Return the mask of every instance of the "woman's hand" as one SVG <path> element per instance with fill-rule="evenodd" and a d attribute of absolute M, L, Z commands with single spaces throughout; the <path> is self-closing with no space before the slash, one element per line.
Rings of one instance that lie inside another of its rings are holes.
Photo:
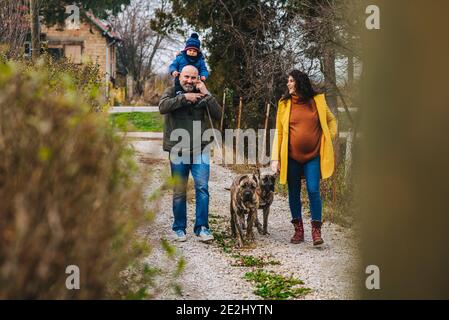
<path fill-rule="evenodd" d="M 279 161 L 272 161 L 271 164 L 271 169 L 274 173 L 278 173 L 279 169 Z"/>

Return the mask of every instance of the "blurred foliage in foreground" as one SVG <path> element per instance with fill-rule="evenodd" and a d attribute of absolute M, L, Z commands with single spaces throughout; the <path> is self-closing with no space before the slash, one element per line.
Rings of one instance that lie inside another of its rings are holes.
<path fill-rule="evenodd" d="M 94 72 L 90 73 L 81 67 L 62 64 L 54 65 L 50 60 L 42 60 L 36 65 L 0 61 L 0 299 L 16 298 L 63 299 L 71 298 L 86 299 L 124 296 L 113 286 L 118 285 L 119 273 L 140 255 L 147 252 L 148 245 L 135 238 L 136 230 L 145 216 L 142 186 L 136 178 L 138 171 L 131 152 L 123 139 L 116 135 L 105 114 L 92 111 L 92 101 L 97 101 L 98 88 Z M 67 290 L 65 283 L 68 276 L 65 272 L 67 266 L 73 264 L 80 268 L 81 290 Z"/>

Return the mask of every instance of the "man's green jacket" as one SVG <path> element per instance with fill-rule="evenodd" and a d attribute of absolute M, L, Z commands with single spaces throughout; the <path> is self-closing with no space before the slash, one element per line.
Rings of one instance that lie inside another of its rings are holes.
<path fill-rule="evenodd" d="M 188 132 L 190 140 L 190 152 L 193 152 L 193 140 L 201 138 L 206 127 L 206 123 L 210 123 L 207 117 L 207 112 L 206 108 L 208 108 L 212 119 L 220 119 L 222 109 L 214 97 L 209 94 L 196 103 L 188 102 L 182 92 L 176 92 L 174 86 L 166 89 L 159 103 L 159 112 L 164 115 L 164 123 L 163 146 L 163 151 L 170 151 L 175 145 L 179 143 L 179 138 L 171 140 L 170 137 L 173 130 L 178 129 L 184 129 Z M 201 121 L 201 137 L 197 136 L 193 136 L 193 121 Z M 210 143 L 212 140 L 207 141 L 201 141 L 201 147 Z M 199 145 L 198 140 L 195 142 Z"/>

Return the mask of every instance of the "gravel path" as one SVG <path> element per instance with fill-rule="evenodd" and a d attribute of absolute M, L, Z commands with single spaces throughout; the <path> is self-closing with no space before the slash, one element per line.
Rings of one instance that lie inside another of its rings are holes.
<path fill-rule="evenodd" d="M 291 275 L 304 281 L 304 286 L 313 290 L 299 299 L 354 299 L 354 268 L 356 264 L 354 238 L 352 230 L 328 223 L 323 224 L 322 232 L 325 243 L 322 248 L 314 248 L 311 241 L 310 220 L 305 214 L 305 243 L 295 245 L 288 242 L 293 233 L 287 199 L 281 196 L 276 196 L 271 208 L 269 220 L 269 235 L 263 236 L 255 232 L 256 240 L 255 245 L 241 250 L 233 249 L 233 253 L 237 253 L 259 257 L 268 256 L 281 263 L 277 265 L 264 266 L 264 270 L 272 270 L 287 277 Z M 164 238 L 169 240 L 177 249 L 178 255 L 184 257 L 186 261 L 185 270 L 177 281 L 182 287 L 182 296 L 175 295 L 173 288 L 165 288 L 158 292 L 155 299 L 261 299 L 253 293 L 254 289 L 253 284 L 243 279 L 245 273 L 254 269 L 246 267 L 237 267 L 232 265 L 235 261 L 231 254 L 225 253 L 218 243 L 206 244 L 199 242 L 193 233 L 194 199 L 188 202 L 188 217 L 187 242 L 181 243 L 172 241 L 171 227 L 172 221 L 171 192 L 167 192 L 162 196 L 159 209 L 149 235 L 152 242 L 157 242 Z M 229 231 L 229 192 L 224 189 L 230 186 L 235 173 L 219 165 L 212 164 L 209 186 L 210 196 L 210 217 L 219 223 L 218 228 Z M 149 164 L 155 173 L 146 193 L 151 194 L 161 182 L 161 178 L 169 174 L 167 155 L 160 150 L 160 141 L 153 140 L 141 142 L 133 142 L 143 163 Z M 152 265 L 157 264 L 160 268 L 169 270 L 170 261 L 161 248 L 156 245 L 148 259 Z M 165 282 L 163 276 L 160 281 Z"/>

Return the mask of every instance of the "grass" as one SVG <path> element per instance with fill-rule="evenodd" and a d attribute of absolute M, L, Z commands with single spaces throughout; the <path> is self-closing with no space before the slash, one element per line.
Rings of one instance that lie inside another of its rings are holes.
<path fill-rule="evenodd" d="M 215 244 L 219 246 L 226 254 L 230 255 L 234 260 L 231 264 L 232 267 L 240 267 L 253 268 L 253 271 L 244 273 L 244 279 L 254 284 L 254 293 L 264 299 L 273 300 L 283 300 L 293 298 L 301 297 L 311 292 L 311 289 L 304 287 L 303 281 L 292 277 L 288 277 L 272 272 L 265 271 L 263 268 L 267 266 L 281 265 L 280 261 L 274 259 L 269 255 L 257 257 L 250 255 L 244 255 L 235 250 L 235 240 L 231 237 L 229 228 L 225 227 L 227 218 L 219 215 L 209 214 L 209 220 L 215 240 Z"/>
<path fill-rule="evenodd" d="M 163 116 L 156 112 L 152 113 L 134 112 L 129 113 L 118 113 L 110 115 L 110 121 L 118 126 L 122 130 L 130 131 L 149 132 L 159 132 L 163 131 Z"/>
<path fill-rule="evenodd" d="M 222 249 L 225 253 L 231 253 L 234 246 L 235 246 L 235 242 L 234 240 L 227 232 L 220 230 L 213 229 L 213 234 L 215 241 Z"/>
<path fill-rule="evenodd" d="M 260 257 L 256 257 L 249 255 L 248 255 L 235 254 L 231 256 L 236 259 L 236 262 L 232 264 L 232 266 L 243 267 L 254 267 L 261 268 L 268 265 L 280 265 L 280 262 L 276 260 L 271 259 L 271 257 L 265 257 L 267 256 Z"/>
<path fill-rule="evenodd" d="M 231 253 L 234 246 L 235 242 L 228 231 L 225 226 L 226 222 L 226 218 L 218 215 L 209 214 L 209 222 L 216 244 L 226 253 Z"/>
<path fill-rule="evenodd" d="M 299 286 L 305 284 L 301 280 L 291 277 L 286 277 L 282 275 L 276 274 L 273 272 L 268 272 L 261 270 L 249 272 L 245 273 L 245 279 L 255 283 L 256 287 L 255 294 L 265 299 L 274 300 L 283 300 L 291 298 L 295 298 L 303 296 L 312 291 L 311 289 Z"/>

